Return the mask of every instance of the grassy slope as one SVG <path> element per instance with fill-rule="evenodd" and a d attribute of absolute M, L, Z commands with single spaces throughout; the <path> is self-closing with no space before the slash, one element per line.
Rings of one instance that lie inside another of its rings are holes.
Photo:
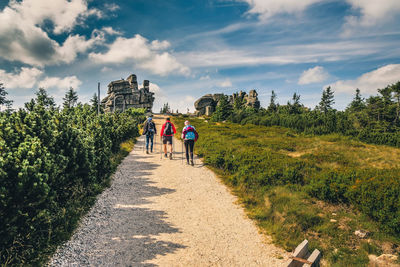
<path fill-rule="evenodd" d="M 297 135 L 294 131 L 280 127 L 269 127 L 250 125 L 241 126 L 237 124 L 225 123 L 210 123 L 200 119 L 191 120 L 201 136 L 195 147 L 196 153 L 204 158 L 204 162 L 216 171 L 226 184 L 230 186 L 243 203 L 250 217 L 256 220 L 261 229 L 272 236 L 275 243 L 291 251 L 306 237 L 310 242 L 311 247 L 321 249 L 326 260 L 332 265 L 342 266 L 349 265 L 365 265 L 368 261 L 368 254 L 398 253 L 399 239 L 384 233 L 380 230 L 381 226 L 349 205 L 327 203 L 310 197 L 307 178 L 316 176 L 322 172 L 344 172 L 367 169 L 371 170 L 390 171 L 400 177 L 400 149 L 384 146 L 369 145 L 338 135 L 330 135 L 313 137 Z M 357 238 L 354 233 L 358 228 L 371 232 L 368 239 Z M 173 118 L 176 125 L 181 126 L 186 118 Z M 278 177 L 274 180 L 268 181 L 267 177 Z M 289 176 L 291 180 L 284 180 Z"/>

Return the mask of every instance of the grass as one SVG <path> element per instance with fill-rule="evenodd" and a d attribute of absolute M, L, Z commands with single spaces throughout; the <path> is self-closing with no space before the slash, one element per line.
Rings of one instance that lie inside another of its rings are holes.
<path fill-rule="evenodd" d="M 213 123 L 200 119 L 190 119 L 199 132 L 200 138 L 195 147 L 195 152 L 203 158 L 203 162 L 215 171 L 239 198 L 250 218 L 254 219 L 262 231 L 272 236 L 274 243 L 291 252 L 304 238 L 309 240 L 311 248 L 317 248 L 322 251 L 326 263 L 333 266 L 364 266 L 368 264 L 368 255 L 386 253 L 399 254 L 400 239 L 395 226 L 388 229 L 384 220 L 365 209 L 365 203 L 359 203 L 357 196 L 366 192 L 358 191 L 358 185 L 364 185 L 376 177 L 398 179 L 400 172 L 400 149 L 386 146 L 370 145 L 336 134 L 321 136 L 312 136 L 300 135 L 289 129 L 281 127 L 270 127 L 250 125 L 241 125 L 230 123 Z M 354 231 L 360 229 L 370 232 L 368 239 L 361 239 L 354 235 Z M 174 117 L 174 122 L 180 132 L 185 118 Z"/>

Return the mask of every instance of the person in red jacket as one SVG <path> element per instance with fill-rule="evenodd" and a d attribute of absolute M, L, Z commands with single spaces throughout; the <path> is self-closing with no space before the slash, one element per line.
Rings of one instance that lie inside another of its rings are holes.
<path fill-rule="evenodd" d="M 172 143 L 173 136 L 176 132 L 175 126 L 174 125 L 170 120 L 170 118 L 167 118 L 165 123 L 162 126 L 161 133 L 160 131 L 160 136 L 162 140 L 164 147 L 164 155 L 167 159 L 167 142 L 170 146 L 170 153 L 169 158 L 172 159 L 173 148 Z"/>

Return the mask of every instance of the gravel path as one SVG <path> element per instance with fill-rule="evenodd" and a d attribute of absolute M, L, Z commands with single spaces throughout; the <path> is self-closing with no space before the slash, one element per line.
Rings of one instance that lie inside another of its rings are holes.
<path fill-rule="evenodd" d="M 267 242 L 266 237 L 259 234 L 253 222 L 248 219 L 240 206 L 235 204 L 237 200 L 209 169 L 203 167 L 199 159 L 194 167 L 181 163 L 182 147 L 179 141 L 175 140 L 175 155 L 173 160 L 160 158 L 160 142 L 157 138 L 156 153 L 148 155 L 143 152 L 142 147 L 145 139 L 141 136 L 131 153 L 123 161 L 114 175 L 112 185 L 99 196 L 95 205 L 83 219 L 80 226 L 70 241 L 58 250 L 50 262 L 49 266 L 284 266 L 288 259 L 288 254 Z M 163 121 L 159 119 L 155 119 L 158 129 Z"/>

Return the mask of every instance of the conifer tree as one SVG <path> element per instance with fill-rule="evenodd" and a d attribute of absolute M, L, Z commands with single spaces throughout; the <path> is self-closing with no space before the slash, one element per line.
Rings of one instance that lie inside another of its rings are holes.
<path fill-rule="evenodd" d="M 77 92 L 71 87 L 70 88 L 66 93 L 64 98 L 62 99 L 64 100 L 63 107 L 66 108 L 71 108 L 75 106 L 77 102 L 78 98 Z"/>
<path fill-rule="evenodd" d="M 392 88 L 394 96 L 396 103 L 396 112 L 395 123 L 396 123 L 400 121 L 400 81 L 395 84 L 392 85 Z"/>
<path fill-rule="evenodd" d="M 328 112 L 332 110 L 334 110 L 333 109 L 332 105 L 335 103 L 334 100 L 334 92 L 332 91 L 330 86 L 329 86 L 324 90 L 323 91 L 320 103 L 319 104 L 318 109 L 326 114 Z"/>
<path fill-rule="evenodd" d="M 215 111 L 212 115 L 212 120 L 215 121 L 223 121 L 227 119 L 232 113 L 232 107 L 228 100 L 228 97 L 224 95 L 219 99 L 219 101 Z"/>
<path fill-rule="evenodd" d="M 276 101 L 277 96 L 275 92 L 274 91 L 273 89 L 271 93 L 270 103 L 267 109 L 268 111 L 272 112 L 276 112 L 277 108 L 277 104 L 275 103 Z"/>
<path fill-rule="evenodd" d="M 7 110 L 11 110 L 13 101 L 11 100 L 9 100 L 5 97 L 9 94 L 8 93 L 3 85 L 3 83 L 0 83 L 0 106 L 3 105 L 5 106 Z"/>
<path fill-rule="evenodd" d="M 292 99 L 292 103 L 288 102 L 289 112 L 292 114 L 297 114 L 301 113 L 301 106 L 302 106 L 300 102 L 300 95 L 296 93 L 294 93 Z"/>
<path fill-rule="evenodd" d="M 99 105 L 98 97 L 96 93 L 95 92 L 93 96 L 90 100 L 90 103 L 92 107 L 93 112 L 97 112 L 98 110 L 98 103 Z M 100 108 L 100 113 L 101 111 L 101 106 Z"/>
<path fill-rule="evenodd" d="M 365 107 L 365 99 L 361 97 L 360 91 L 361 90 L 357 88 L 356 90 L 356 94 L 354 98 L 348 107 L 350 111 L 354 112 L 358 112 L 364 109 Z"/>
<path fill-rule="evenodd" d="M 53 108 L 55 107 L 55 103 L 54 98 L 48 95 L 46 90 L 43 88 L 39 88 L 37 92 L 35 93 L 36 95 L 36 104 L 40 105 L 47 108 Z M 35 104 L 35 99 L 34 102 Z"/>

